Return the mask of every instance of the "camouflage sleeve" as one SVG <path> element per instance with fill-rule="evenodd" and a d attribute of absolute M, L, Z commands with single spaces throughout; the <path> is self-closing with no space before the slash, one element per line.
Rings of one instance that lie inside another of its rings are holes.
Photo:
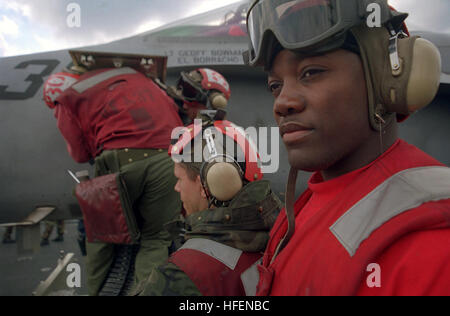
<path fill-rule="evenodd" d="M 135 293 L 140 296 L 201 296 L 200 292 L 196 286 L 186 274 L 175 265 L 171 263 L 167 263 L 153 270 L 148 279 L 140 283 Z"/>

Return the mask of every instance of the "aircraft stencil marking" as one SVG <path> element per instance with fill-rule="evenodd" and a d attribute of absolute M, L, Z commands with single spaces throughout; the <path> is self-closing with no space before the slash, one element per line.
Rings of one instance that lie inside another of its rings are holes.
<path fill-rule="evenodd" d="M 20 92 L 5 91 L 9 87 L 4 85 L 0 86 L 0 100 L 23 100 L 31 98 L 37 93 L 44 82 L 43 78 L 51 74 L 54 70 L 60 63 L 58 60 L 32 60 L 23 62 L 17 65 L 14 69 L 26 69 L 30 65 L 43 65 L 47 67 L 38 74 L 30 74 L 24 81 L 30 81 L 31 83 L 26 91 Z"/>

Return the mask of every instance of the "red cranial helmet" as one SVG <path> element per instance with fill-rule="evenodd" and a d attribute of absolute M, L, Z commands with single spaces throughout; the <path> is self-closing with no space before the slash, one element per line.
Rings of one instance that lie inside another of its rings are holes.
<path fill-rule="evenodd" d="M 207 126 L 202 126 L 201 121 L 200 124 L 194 124 L 185 128 L 183 133 L 178 139 L 176 143 L 169 148 L 169 154 L 175 162 L 180 162 L 188 164 L 193 168 L 199 171 L 200 177 L 208 195 L 216 205 L 231 200 L 240 190 L 246 183 L 261 180 L 263 176 L 260 165 L 260 158 L 256 146 L 248 135 L 239 127 L 228 121 L 216 121 Z"/>
<path fill-rule="evenodd" d="M 72 85 L 77 82 L 80 76 L 78 75 L 66 72 L 60 72 L 51 75 L 44 84 L 43 94 L 43 98 L 48 107 L 52 109 L 55 107 L 55 102 L 58 97 L 68 88 Z"/>
<path fill-rule="evenodd" d="M 221 109 L 225 108 L 230 97 L 231 93 L 229 84 L 225 78 L 218 72 L 207 68 L 200 68 L 190 72 L 182 72 L 177 84 L 177 87 L 181 92 L 187 106 L 196 108 L 203 107 L 209 107 L 213 109 Z"/>

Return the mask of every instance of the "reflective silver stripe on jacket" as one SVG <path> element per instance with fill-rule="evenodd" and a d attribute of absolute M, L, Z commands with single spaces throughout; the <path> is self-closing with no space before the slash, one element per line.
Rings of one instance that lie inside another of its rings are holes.
<path fill-rule="evenodd" d="M 242 251 L 214 241 L 208 239 L 198 238 L 193 238 L 186 241 L 180 249 L 190 249 L 199 251 L 218 260 L 232 270 L 234 270 L 237 264 L 242 253 Z"/>
<path fill-rule="evenodd" d="M 245 290 L 246 296 L 256 296 L 257 284 L 258 286 L 259 278 L 259 272 L 257 266 L 262 263 L 262 258 L 257 261 L 249 268 L 241 274 L 241 280 Z"/>
<path fill-rule="evenodd" d="M 361 243 L 371 235 L 375 230 L 394 217 L 404 212 L 419 206 L 424 203 L 428 202 L 441 200 L 450 198 L 450 168 L 444 167 L 422 167 L 401 171 L 385 181 L 351 208 L 330 227 L 331 231 L 353 258 Z"/>
<path fill-rule="evenodd" d="M 90 88 L 104 81 L 114 77 L 117 76 L 127 74 L 133 74 L 138 72 L 133 69 L 128 67 L 124 67 L 103 72 L 87 79 L 79 82 L 73 85 L 72 86 L 73 89 L 79 93 L 83 93 L 84 92 Z"/>
<path fill-rule="evenodd" d="M 185 242 L 183 246 L 179 249 L 187 249 L 196 250 L 214 258 L 221 262 L 232 270 L 234 270 L 243 252 L 240 250 L 208 239 L 196 238 L 192 238 Z M 257 267 L 257 265 L 262 263 L 262 258 L 257 261 L 250 267 L 241 274 L 241 281 L 247 296 L 255 296 L 257 285 L 259 281 L 259 273 Z"/>

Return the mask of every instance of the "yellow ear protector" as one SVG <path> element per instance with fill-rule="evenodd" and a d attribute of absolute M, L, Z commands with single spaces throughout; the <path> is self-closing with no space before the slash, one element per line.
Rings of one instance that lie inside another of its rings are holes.
<path fill-rule="evenodd" d="M 395 31 L 391 26 L 379 28 L 371 28 L 364 25 L 350 29 L 359 45 L 367 83 L 371 125 L 376 130 L 380 130 L 380 122 L 377 118 L 387 117 L 391 112 L 407 116 L 431 103 L 437 92 L 439 87 L 441 71 L 441 59 L 439 51 L 436 46 L 427 40 L 417 37 L 408 37 L 402 32 Z"/>
<path fill-rule="evenodd" d="M 435 45 L 429 41 L 422 38 L 417 38 L 412 46 L 413 48 L 412 56 L 413 62 L 411 65 L 410 75 L 406 91 L 406 104 L 410 113 L 414 112 L 428 105 L 435 97 L 440 84 L 441 66 L 441 57 L 439 51 Z"/>
<path fill-rule="evenodd" d="M 209 94 L 209 98 L 212 108 L 217 109 L 225 109 L 228 103 L 228 101 L 225 97 L 224 94 L 218 91 L 214 91 Z"/>
<path fill-rule="evenodd" d="M 244 184 L 243 179 L 244 172 L 236 160 L 228 155 L 218 153 L 211 130 L 209 128 L 204 131 L 204 136 L 210 157 L 209 159 L 202 164 L 200 171 L 200 178 L 210 201 L 218 206 L 224 202 L 231 200 L 242 188 Z"/>

